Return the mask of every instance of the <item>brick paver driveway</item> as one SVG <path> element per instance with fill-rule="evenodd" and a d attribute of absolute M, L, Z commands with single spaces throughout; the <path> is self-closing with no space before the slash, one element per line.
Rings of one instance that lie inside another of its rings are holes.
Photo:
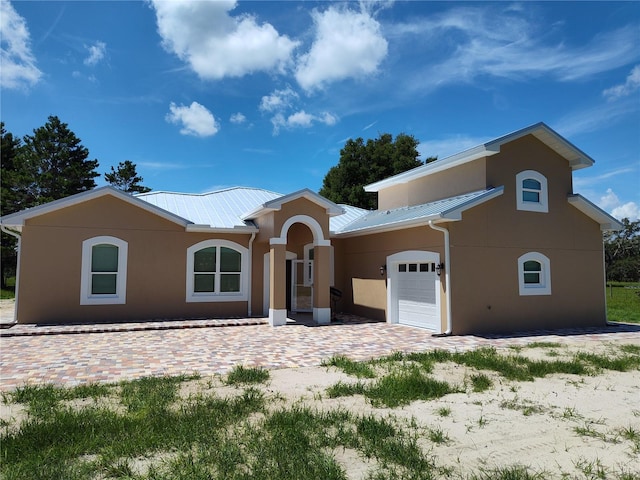
<path fill-rule="evenodd" d="M 390 354 L 396 351 L 423 351 L 436 348 L 461 351 L 486 345 L 501 347 L 524 344 L 535 341 L 550 341 L 564 343 L 619 341 L 640 343 L 640 325 L 619 325 L 596 329 L 537 332 L 528 335 L 492 338 L 472 336 L 433 337 L 426 331 L 416 328 L 373 322 L 352 321 L 320 327 L 294 323 L 273 329 L 261 321 L 251 320 L 252 325 L 214 327 L 215 321 L 206 324 L 171 322 L 152 324 L 126 324 L 115 327 L 111 331 L 91 332 L 91 328 L 14 327 L 0 331 L 0 390 L 9 390 L 24 384 L 48 382 L 71 385 L 87 382 L 108 382 L 144 376 L 198 372 L 203 375 L 225 373 L 237 364 L 275 368 L 313 366 L 334 355 L 343 354 L 357 360 Z"/>

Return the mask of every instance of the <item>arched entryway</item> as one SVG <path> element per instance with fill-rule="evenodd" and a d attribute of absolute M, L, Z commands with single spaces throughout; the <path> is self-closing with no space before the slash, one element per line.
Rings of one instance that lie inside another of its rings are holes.
<path fill-rule="evenodd" d="M 331 316 L 329 287 L 331 267 L 330 240 L 326 238 L 322 228 L 316 219 L 307 215 L 294 215 L 285 221 L 280 230 L 280 237 L 270 238 L 270 250 L 268 256 L 268 266 L 265 262 L 265 284 L 268 280 L 269 304 L 269 322 L 272 326 L 285 325 L 287 317 L 287 290 L 291 291 L 291 302 L 296 302 L 296 309 L 312 311 L 314 322 L 321 324 L 329 324 Z M 313 261 L 305 257 L 305 250 L 307 253 L 311 242 L 313 250 Z M 303 309 L 299 306 L 303 295 L 309 295 Z M 286 264 L 289 259 L 289 272 Z"/>

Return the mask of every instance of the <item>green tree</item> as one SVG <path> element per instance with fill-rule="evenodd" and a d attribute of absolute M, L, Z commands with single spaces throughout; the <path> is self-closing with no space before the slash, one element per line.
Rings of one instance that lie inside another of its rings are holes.
<path fill-rule="evenodd" d="M 640 280 L 640 220 L 632 222 L 627 218 L 622 219 L 623 229 L 616 232 L 606 232 L 604 237 L 605 245 L 605 259 L 607 275 L 607 280 L 636 282 Z"/>
<path fill-rule="evenodd" d="M 10 133 L 6 132 L 2 123 L 1 178 L 2 187 L 1 196 L 1 215 L 6 215 L 54 200 L 92 189 L 96 186 L 94 178 L 100 175 L 96 171 L 98 160 L 88 160 L 89 152 L 71 130 L 55 116 L 49 116 L 47 124 L 34 130 L 32 135 L 26 135 L 22 142 Z M 2 233 L 2 284 L 4 288 L 6 277 L 15 271 L 17 258 L 16 251 L 16 241 L 13 237 Z"/>
<path fill-rule="evenodd" d="M 50 116 L 47 123 L 43 126 L 34 130 L 33 135 L 25 135 L 24 140 L 24 146 L 22 153 L 24 160 L 24 167 L 34 177 L 28 188 L 28 195 L 34 198 L 37 204 L 45 203 L 92 189 L 96 186 L 94 178 L 100 176 L 96 169 L 99 165 L 97 160 L 89 160 L 89 151 L 81 143 L 80 139 L 69 129 L 67 124 L 62 122 L 55 116 Z"/>
<path fill-rule="evenodd" d="M 5 123 L 0 121 L 1 141 L 0 152 L 1 156 L 0 163 L 0 216 L 4 216 L 31 206 L 26 194 L 26 190 L 29 180 L 19 160 L 19 152 L 22 147 L 21 140 L 5 130 Z M 15 267 L 17 260 L 17 241 L 15 237 L 2 232 L 1 237 L 0 257 L 1 267 L 1 285 L 3 289 L 7 288 L 7 278 L 15 275 Z"/>
<path fill-rule="evenodd" d="M 115 170 L 112 165 L 110 173 L 104 173 L 104 179 L 116 188 L 128 193 L 145 193 L 151 191 L 151 188 L 139 184 L 144 180 L 136 173 L 136 165 L 129 160 L 125 160 L 124 162 L 120 162 Z"/>
<path fill-rule="evenodd" d="M 343 203 L 367 209 L 377 209 L 377 198 L 375 194 L 365 192 L 363 186 L 422 165 L 417 148 L 419 142 L 412 135 L 398 134 L 394 140 L 391 134 L 385 133 L 380 135 L 375 139 L 370 139 L 365 142 L 362 138 L 349 139 L 341 150 L 339 163 L 330 169 L 324 178 L 322 187 L 319 193 L 326 198 L 337 203 Z M 429 157 L 426 162 L 432 161 L 437 158 Z"/>

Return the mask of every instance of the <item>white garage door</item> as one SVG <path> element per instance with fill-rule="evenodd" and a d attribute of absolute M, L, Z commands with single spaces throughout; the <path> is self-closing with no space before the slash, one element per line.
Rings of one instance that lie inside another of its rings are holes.
<path fill-rule="evenodd" d="M 438 282 L 435 262 L 405 262 L 394 265 L 397 275 L 396 282 L 398 322 L 402 324 L 424 328 L 439 332 L 441 327 L 440 322 L 440 312 L 436 289 Z"/>

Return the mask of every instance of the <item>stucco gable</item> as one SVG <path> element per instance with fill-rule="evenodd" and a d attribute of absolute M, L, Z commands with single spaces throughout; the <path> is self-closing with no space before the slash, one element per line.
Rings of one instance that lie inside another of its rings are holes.
<path fill-rule="evenodd" d="M 500 152 L 502 146 L 529 135 L 532 135 L 567 160 L 572 170 L 575 170 L 592 166 L 595 161 L 585 153 L 545 124 L 541 122 L 511 133 L 446 158 L 429 163 L 369 185 L 365 186 L 365 192 L 378 192 L 384 189 L 407 183 L 420 178 L 459 166 L 478 159 L 492 156 Z"/>
<path fill-rule="evenodd" d="M 110 186 L 106 186 L 84 192 L 37 206 L 12 214 L 0 218 L 0 224 L 3 226 L 21 230 L 26 221 L 71 207 L 82 205 L 93 200 L 105 197 L 110 196 L 153 214 L 171 222 L 186 228 L 191 222 L 186 219 L 138 199 L 135 197 Z"/>
<path fill-rule="evenodd" d="M 303 198 L 325 209 L 329 216 L 341 215 L 345 213 L 344 209 L 333 202 L 308 189 L 303 189 L 296 192 L 273 199 L 242 215 L 241 218 L 244 220 L 250 220 L 255 219 L 267 213 L 281 210 L 284 205 L 295 201 L 299 199 Z"/>
<path fill-rule="evenodd" d="M 613 217 L 579 194 L 572 194 L 568 196 L 568 202 L 576 208 L 599 224 L 602 231 L 617 231 L 623 229 L 623 225 Z"/>

